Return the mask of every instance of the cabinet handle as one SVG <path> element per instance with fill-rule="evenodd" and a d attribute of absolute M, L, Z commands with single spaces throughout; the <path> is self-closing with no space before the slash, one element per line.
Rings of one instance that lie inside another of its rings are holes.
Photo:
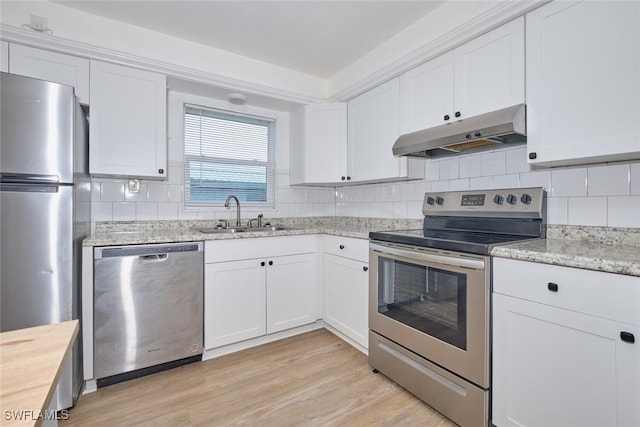
<path fill-rule="evenodd" d="M 556 283 L 549 282 L 547 285 L 548 290 L 552 292 L 558 292 L 559 287 L 558 286 Z"/>
<path fill-rule="evenodd" d="M 536 152 L 532 152 L 528 154 L 528 158 L 532 160 L 536 159 L 537 158 L 537 154 Z"/>
<path fill-rule="evenodd" d="M 264 261 L 263 261 L 259 264 L 263 267 L 266 265 Z"/>
<path fill-rule="evenodd" d="M 446 121 L 450 120 L 450 116 L 447 114 L 448 115 L 444 115 L 444 120 Z"/>
<path fill-rule="evenodd" d="M 368 271 L 368 267 L 367 266 L 363 266 L 363 271 L 367 272 Z"/>
<path fill-rule="evenodd" d="M 348 176 L 346 177 L 348 181 L 352 179 L 350 178 L 352 177 Z"/>
<path fill-rule="evenodd" d="M 271 266 L 273 265 L 273 261 L 272 260 L 267 263 Z"/>
<path fill-rule="evenodd" d="M 623 331 L 621 332 L 620 333 L 620 337 L 622 341 L 630 343 L 634 343 L 635 342 L 635 338 L 633 333 Z"/>
<path fill-rule="evenodd" d="M 457 118 L 461 116 L 461 114 L 458 110 L 457 112 L 455 112 L 454 116 Z"/>
<path fill-rule="evenodd" d="M 160 174 L 164 174 L 164 169 L 158 169 L 158 173 Z"/>
<path fill-rule="evenodd" d="M 343 245 L 339 245 L 339 249 L 342 250 L 346 247 Z"/>
<path fill-rule="evenodd" d="M 341 179 L 343 181 L 347 178 L 344 176 L 342 176 Z"/>

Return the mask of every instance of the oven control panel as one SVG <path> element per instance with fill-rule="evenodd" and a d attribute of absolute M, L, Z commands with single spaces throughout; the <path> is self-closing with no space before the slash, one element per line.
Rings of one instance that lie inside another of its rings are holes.
<path fill-rule="evenodd" d="M 541 218 L 545 207 L 545 191 L 541 186 L 531 188 L 521 188 L 441 192 L 425 193 L 422 212 L 426 216 L 432 215 L 445 216 L 466 216 L 471 215 L 492 217 L 511 216 Z"/>

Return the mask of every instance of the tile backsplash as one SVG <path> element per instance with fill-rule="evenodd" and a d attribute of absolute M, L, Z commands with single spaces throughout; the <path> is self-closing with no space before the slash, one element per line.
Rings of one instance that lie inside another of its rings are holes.
<path fill-rule="evenodd" d="M 621 162 L 562 168 L 532 168 L 526 162 L 526 148 L 519 147 L 438 160 L 425 160 L 425 179 L 420 181 L 364 185 L 349 187 L 327 188 L 289 186 L 288 169 L 277 170 L 277 203 L 274 208 L 266 209 L 243 207 L 242 216 L 247 219 L 261 213 L 268 217 L 349 216 L 420 219 L 423 194 L 428 191 L 475 190 L 511 187 L 526 187 L 543 186 L 547 192 L 547 218 L 549 224 L 561 224 L 601 226 L 640 227 L 640 162 Z M 170 162 L 168 181 L 141 181 L 139 193 L 133 194 L 128 191 L 128 181 L 124 179 L 93 179 L 92 208 L 93 221 L 168 220 L 233 218 L 235 214 L 235 208 L 183 209 L 182 162 Z"/>

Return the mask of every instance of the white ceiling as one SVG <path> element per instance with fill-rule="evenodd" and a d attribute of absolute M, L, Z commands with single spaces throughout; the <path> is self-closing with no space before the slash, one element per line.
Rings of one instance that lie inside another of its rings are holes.
<path fill-rule="evenodd" d="M 395 0 L 341 1 L 319 0 L 259 1 L 237 0 L 233 1 L 203 0 L 138 0 L 134 1 L 110 0 L 64 0 L 56 3 L 96 15 L 120 21 L 238 54 L 321 78 L 328 79 L 443 3 L 435 0 Z"/>

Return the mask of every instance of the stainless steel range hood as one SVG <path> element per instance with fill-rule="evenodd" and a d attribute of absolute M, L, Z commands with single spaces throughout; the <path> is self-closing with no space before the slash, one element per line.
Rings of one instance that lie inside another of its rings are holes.
<path fill-rule="evenodd" d="M 498 148 L 502 145 L 526 144 L 526 104 L 520 104 L 514 106 L 427 129 L 418 131 L 400 136 L 393 145 L 393 154 L 397 156 L 405 156 L 429 158 L 434 158 L 451 156 Z"/>

